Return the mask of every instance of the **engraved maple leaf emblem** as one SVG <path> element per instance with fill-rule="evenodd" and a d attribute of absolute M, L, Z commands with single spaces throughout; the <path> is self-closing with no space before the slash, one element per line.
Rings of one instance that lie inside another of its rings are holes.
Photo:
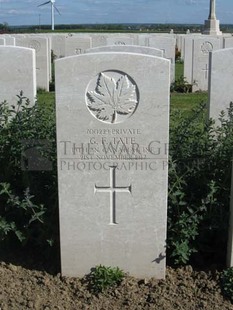
<path fill-rule="evenodd" d="M 93 112 L 98 119 L 112 123 L 117 123 L 117 115 L 123 115 L 132 114 L 136 108 L 138 103 L 136 91 L 136 87 L 129 79 L 126 75 L 122 75 L 117 79 L 109 76 L 104 73 L 100 73 L 98 77 L 97 84 L 95 90 L 87 92 L 88 104 L 89 109 Z"/>

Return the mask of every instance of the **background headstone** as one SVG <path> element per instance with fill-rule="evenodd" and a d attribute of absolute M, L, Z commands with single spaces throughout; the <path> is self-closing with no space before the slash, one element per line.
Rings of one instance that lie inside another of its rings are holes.
<path fill-rule="evenodd" d="M 233 80 L 233 66 L 231 65 L 233 62 L 233 48 L 223 49 L 215 51 L 210 54 L 210 67 L 209 88 L 208 111 L 209 117 L 215 119 L 217 125 L 219 123 L 218 119 L 221 111 L 223 110 L 225 111 L 229 108 L 230 102 L 233 102 L 233 90 L 232 86 Z"/>
<path fill-rule="evenodd" d="M 233 267 L 233 162 L 232 164 L 232 169 L 231 186 L 230 203 L 230 212 L 229 221 L 228 238 L 227 257 L 227 266 L 228 268 Z"/>
<path fill-rule="evenodd" d="M 209 64 L 209 52 L 211 52 L 220 49 L 221 45 L 220 39 L 218 38 L 213 38 L 209 37 L 211 38 L 197 38 L 193 40 L 193 56 L 192 75 L 193 91 L 199 91 L 197 90 L 207 91 L 208 89 Z"/>
<path fill-rule="evenodd" d="M 49 62 L 51 62 L 51 56 L 49 52 L 48 43 L 48 39 L 46 38 L 32 36 L 29 36 L 25 37 L 16 37 L 16 45 L 19 46 L 25 47 L 32 48 L 35 50 L 36 54 L 36 70 L 37 82 L 37 86 L 38 90 L 40 88 L 49 91 L 50 71 L 50 67 Z"/>
<path fill-rule="evenodd" d="M 60 34 L 62 35 L 53 35 L 51 36 L 52 46 L 52 50 L 56 59 L 60 58 L 65 57 L 65 36 L 67 35 L 63 34 L 64 35 Z"/>
<path fill-rule="evenodd" d="M 57 60 L 55 64 L 57 121 L 58 166 L 61 253 L 62 274 L 66 276 L 82 276 L 90 272 L 90 268 L 100 264 L 107 266 L 117 266 L 137 277 L 152 277 L 163 278 L 165 273 L 167 186 L 167 149 L 169 126 L 169 119 L 170 61 L 162 58 L 133 53 L 95 53 Z"/>
<path fill-rule="evenodd" d="M 34 104 L 36 95 L 36 69 L 35 52 L 33 49 L 18 47 L 0 46 L 0 70 L 1 74 L 0 85 L 1 92 L 0 93 L 0 102 L 3 102 L 5 100 L 11 105 L 15 104 L 19 100 L 16 96 L 20 94 L 21 91 L 23 91 L 23 95 L 28 98 L 32 104 Z"/>
<path fill-rule="evenodd" d="M 226 48 L 233 48 L 233 37 L 227 37 L 223 38 L 223 47 Z"/>
<path fill-rule="evenodd" d="M 10 36 L 4 36 L 6 44 L 6 45 L 11 46 L 15 46 L 16 45 L 15 42 L 15 38 Z"/>
<path fill-rule="evenodd" d="M 88 49 L 84 52 L 87 53 L 106 52 L 121 52 L 145 54 L 153 56 L 162 57 L 163 57 L 164 53 L 163 51 L 155 48 L 151 48 L 142 46 L 130 45 L 113 45 L 111 46 L 104 46 Z"/>
<path fill-rule="evenodd" d="M 0 45 L 4 46 L 6 43 L 5 38 L 0 38 Z"/>
<path fill-rule="evenodd" d="M 184 64 L 184 77 L 186 78 L 187 82 L 191 84 L 193 82 L 192 78 L 193 72 L 192 73 L 193 67 L 193 38 L 189 37 L 186 37 L 184 40 L 184 50 L 183 54 Z"/>
<path fill-rule="evenodd" d="M 175 54 L 176 40 L 172 35 L 168 37 L 166 36 L 158 36 L 149 37 L 148 40 L 148 46 L 163 50 L 164 52 L 164 57 L 170 60 L 171 62 L 171 80 L 172 82 L 175 78 Z"/>
<path fill-rule="evenodd" d="M 91 46 L 91 38 L 89 37 L 82 37 L 74 35 L 70 36 L 66 36 L 65 41 L 65 56 L 72 56 L 82 54 L 84 51 L 85 50 L 90 48 Z"/>
<path fill-rule="evenodd" d="M 124 36 L 113 36 L 115 37 L 109 36 L 111 37 L 108 37 L 106 41 L 107 45 L 133 45 L 134 43 L 134 39 L 130 37 Z"/>

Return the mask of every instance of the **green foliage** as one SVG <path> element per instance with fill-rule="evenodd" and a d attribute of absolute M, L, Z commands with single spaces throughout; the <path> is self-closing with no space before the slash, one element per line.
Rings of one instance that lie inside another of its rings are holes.
<path fill-rule="evenodd" d="M 0 25 L 0 29 L 1 33 L 9 32 L 10 28 L 7 22 L 2 23 Z"/>
<path fill-rule="evenodd" d="M 185 77 L 183 75 L 179 77 L 175 80 L 175 81 L 171 83 L 170 91 L 173 92 L 188 93 L 192 92 L 192 88 L 193 84 L 188 83 Z"/>
<path fill-rule="evenodd" d="M 175 60 L 176 64 L 180 63 L 178 64 L 183 64 L 184 62 L 182 58 L 181 57 L 181 53 L 176 46 L 175 53 Z"/>
<path fill-rule="evenodd" d="M 20 242 L 25 242 L 30 236 L 31 231 L 30 230 L 31 226 L 36 222 L 44 223 L 43 218 L 45 211 L 43 205 L 36 205 L 32 202 L 33 196 L 29 194 L 29 189 L 25 189 L 24 195 L 22 199 L 18 196 L 14 195 L 11 188 L 9 183 L 0 183 L 0 201 L 6 205 L 1 205 L 1 208 L 4 208 L 4 216 L 0 216 L 0 241 L 4 240 L 9 233 L 13 232 Z M 11 216 L 14 215 L 14 218 Z"/>
<path fill-rule="evenodd" d="M 175 60 L 180 59 L 181 55 L 181 53 L 176 46 L 175 51 Z"/>
<path fill-rule="evenodd" d="M 114 287 L 120 284 L 120 283 L 123 279 L 125 275 L 124 272 L 117 267 L 108 267 L 100 265 L 99 265 L 92 269 L 92 270 L 89 276 L 88 277 L 91 290 L 95 293 L 99 293 L 104 291 L 109 288 Z"/>
<path fill-rule="evenodd" d="M 221 287 L 223 294 L 227 297 L 233 302 L 233 267 L 232 267 L 223 271 L 221 277 Z"/>
<path fill-rule="evenodd" d="M 29 102 L 22 93 L 18 96 L 18 102 L 15 106 L 11 106 L 6 102 L 0 103 L 0 164 L 1 168 L 0 181 L 0 236 L 1 240 L 10 243 L 16 239 L 26 245 L 40 246 L 44 248 L 49 244 L 50 246 L 57 238 L 58 224 L 57 211 L 57 188 L 56 155 L 55 116 L 54 103 L 49 105 L 36 104 L 31 107 Z"/>
<path fill-rule="evenodd" d="M 196 106 L 197 98 L 207 98 L 207 94 L 172 94 L 172 98 L 178 98 L 176 102 L 173 100 L 170 126 L 169 191 L 168 196 L 168 223 L 167 256 L 170 263 L 181 264 L 196 262 L 206 264 L 224 262 L 226 249 L 228 215 L 233 147 L 233 103 L 227 112 L 220 115 L 220 126 L 216 126 L 213 121 L 206 121 L 206 107 L 204 103 L 186 114 L 188 106 Z M 0 103 L 0 165 L 1 169 L 0 180 L 0 241 L 12 242 L 16 240 L 24 245 L 32 245 L 44 251 L 46 247 L 57 243 L 58 235 L 57 167 L 56 156 L 56 140 L 54 94 L 40 92 L 38 101 L 33 107 L 21 93 L 18 97 L 18 104 L 10 107 L 6 102 Z M 123 276 L 123 272 L 117 268 L 98 266 L 91 272 L 90 277 L 93 289 L 99 292 L 110 286 L 119 283 Z M 35 156 L 27 156 L 33 149 L 37 157 L 41 157 L 49 165 L 49 169 L 41 168 L 42 161 L 33 162 L 33 169 L 30 169 L 30 162 Z M 179 112 L 177 102 L 182 100 L 183 113 Z"/>
<path fill-rule="evenodd" d="M 169 181 L 168 220 L 168 236 L 167 240 L 168 252 L 168 256 L 174 264 L 183 264 L 189 262 L 191 258 L 196 259 L 199 263 L 218 262 L 224 260 L 226 248 L 227 236 L 228 211 L 230 190 L 232 157 L 233 151 L 233 105 L 231 105 L 226 116 L 223 112 L 220 117 L 221 126 L 216 126 L 213 121 L 206 121 L 205 109 L 205 105 L 201 104 L 199 108 L 193 111 L 192 115 L 184 117 L 181 113 L 176 111 L 171 117 L 170 140 Z"/>

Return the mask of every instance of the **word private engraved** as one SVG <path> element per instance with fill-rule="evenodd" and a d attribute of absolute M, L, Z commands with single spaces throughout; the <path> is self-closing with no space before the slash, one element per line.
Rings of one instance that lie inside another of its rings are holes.
<path fill-rule="evenodd" d="M 128 75 L 122 72 L 114 71 L 105 71 L 107 72 L 102 72 L 90 82 L 87 88 L 86 97 L 86 103 L 89 110 L 94 117 L 103 122 L 113 124 L 120 123 L 124 121 L 128 118 L 132 116 L 136 109 L 138 105 L 139 98 L 137 85 Z"/>
<path fill-rule="evenodd" d="M 101 192 L 110 193 L 110 225 L 114 225 L 117 224 L 116 219 L 116 193 L 119 192 L 126 192 L 131 193 L 131 185 L 127 187 L 117 187 L 116 184 L 116 170 L 115 172 L 116 166 L 110 166 L 110 186 L 108 186 L 100 187 L 95 185 L 94 190 L 95 194 L 97 192 Z"/>

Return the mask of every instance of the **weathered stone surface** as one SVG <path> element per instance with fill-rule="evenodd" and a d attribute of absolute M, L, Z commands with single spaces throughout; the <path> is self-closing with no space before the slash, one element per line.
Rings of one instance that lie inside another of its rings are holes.
<path fill-rule="evenodd" d="M 116 52 L 135 53 L 144 54 L 154 56 L 163 57 L 164 53 L 163 51 L 159 49 L 141 46 L 131 45 L 114 45 L 110 46 L 104 46 L 88 49 L 84 52 L 87 53 L 106 52 Z"/>
<path fill-rule="evenodd" d="M 175 77 L 175 52 L 176 40 L 173 35 L 166 36 L 158 35 L 157 36 L 153 36 L 148 38 L 148 46 L 160 49 L 164 51 L 164 57 L 170 60 L 171 62 L 171 81 L 173 81 Z"/>
<path fill-rule="evenodd" d="M 86 37 L 74 35 L 67 35 L 65 39 L 65 56 L 72 56 L 81 54 L 87 49 L 91 48 L 91 39 L 90 37 Z"/>
<path fill-rule="evenodd" d="M 122 53 L 95 53 L 65 58 L 56 61 L 56 92 L 59 196 L 62 275 L 69 276 L 84 276 L 96 265 L 117 266 L 137 277 L 152 277 L 163 278 L 165 273 L 166 210 L 167 204 L 167 149 L 169 125 L 169 111 L 170 61 L 162 58 L 138 54 Z"/>
<path fill-rule="evenodd" d="M 208 105 L 209 117 L 215 119 L 216 124 L 220 124 L 218 119 L 220 114 L 222 110 L 226 111 L 230 104 L 230 102 L 233 102 L 233 90 L 232 86 L 233 76 L 233 67 L 230 65 L 233 61 L 233 47 L 228 49 L 223 49 L 215 51 L 210 54 L 210 67 L 209 90 L 209 101 Z"/>
<path fill-rule="evenodd" d="M 193 56 L 192 75 L 193 91 L 197 91 L 200 90 L 204 91 L 208 90 L 208 86 L 209 66 L 209 52 L 211 52 L 220 49 L 221 43 L 220 39 L 218 38 L 211 38 L 211 37 L 207 39 L 205 38 L 197 38 L 193 40 Z"/>
<path fill-rule="evenodd" d="M 11 105 L 16 104 L 18 99 L 16 96 L 20 94 L 22 90 L 24 95 L 27 99 L 28 97 L 32 105 L 34 103 L 36 94 L 36 69 L 35 52 L 33 49 L 18 47 L 0 46 L 0 70 L 1 74 L 0 85 L 1 92 L 0 93 L 0 102 L 3 102 L 5 100 Z"/>
<path fill-rule="evenodd" d="M 48 38 L 45 38 L 33 36 L 27 36 L 25 37 L 16 37 L 16 45 L 19 46 L 25 47 L 32 48 L 35 50 L 36 54 L 36 68 L 37 86 L 38 90 L 40 88 L 49 91 L 50 69 L 50 64 L 51 58 L 49 49 L 48 44 Z"/>

